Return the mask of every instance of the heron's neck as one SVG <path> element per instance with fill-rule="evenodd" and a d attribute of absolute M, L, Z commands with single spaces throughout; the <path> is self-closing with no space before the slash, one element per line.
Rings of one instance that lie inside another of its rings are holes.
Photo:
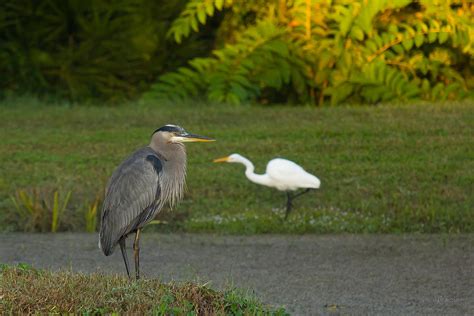
<path fill-rule="evenodd" d="M 177 203 L 182 198 L 185 186 L 186 168 L 186 155 L 185 146 L 182 144 L 166 144 L 168 143 L 160 144 L 155 142 L 151 142 L 150 146 L 159 156 L 163 158 L 162 163 L 163 167 L 160 177 L 161 193 L 163 204 L 167 202 L 169 203 L 171 207 Z"/>
<path fill-rule="evenodd" d="M 258 174 L 254 173 L 254 168 L 255 170 L 253 163 L 249 160 L 247 158 L 241 157 L 239 161 L 241 164 L 245 165 L 246 169 L 245 174 L 249 180 L 255 183 L 268 186 L 271 186 L 271 182 L 270 179 L 267 174 Z"/>
<path fill-rule="evenodd" d="M 157 140 L 152 140 L 149 145 L 153 150 L 164 158 L 167 162 L 181 164 L 186 164 L 186 152 L 184 144 L 180 143 L 170 144 L 159 139 Z"/>

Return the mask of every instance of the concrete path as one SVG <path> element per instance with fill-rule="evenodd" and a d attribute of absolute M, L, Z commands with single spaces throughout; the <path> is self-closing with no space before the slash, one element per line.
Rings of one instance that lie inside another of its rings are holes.
<path fill-rule="evenodd" d="M 431 235 L 318 235 L 293 236 L 275 235 L 251 236 L 228 236 L 177 234 L 146 234 L 142 236 L 141 268 L 144 277 L 157 277 L 164 281 L 176 280 L 209 281 L 212 287 L 219 288 L 231 286 L 254 290 L 256 295 L 266 303 L 276 306 L 284 306 L 290 314 L 301 315 L 466 315 L 474 315 L 474 235 L 457 235 L 453 236 Z M 71 268 L 75 271 L 91 272 L 125 273 L 119 249 L 110 257 L 104 257 L 97 247 L 97 235 L 86 234 L 0 234 L 0 263 L 12 263 L 25 262 L 39 268 L 62 269 Z"/>

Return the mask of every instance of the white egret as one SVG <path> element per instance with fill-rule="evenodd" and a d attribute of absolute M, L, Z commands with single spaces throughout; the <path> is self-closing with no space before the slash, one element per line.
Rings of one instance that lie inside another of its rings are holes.
<path fill-rule="evenodd" d="M 267 165 L 265 174 L 254 174 L 254 166 L 252 162 L 239 154 L 234 153 L 228 156 L 213 160 L 216 162 L 241 163 L 246 167 L 245 174 L 249 180 L 255 183 L 275 188 L 281 191 L 285 191 L 287 195 L 287 199 L 285 219 L 288 217 L 292 207 L 292 202 L 295 198 L 304 194 L 312 189 L 316 189 L 320 187 L 320 180 L 315 176 L 309 173 L 297 164 L 289 160 L 281 158 L 276 158 L 269 161 Z M 295 191 L 299 189 L 306 189 L 298 194 L 291 195 L 290 191 Z"/>

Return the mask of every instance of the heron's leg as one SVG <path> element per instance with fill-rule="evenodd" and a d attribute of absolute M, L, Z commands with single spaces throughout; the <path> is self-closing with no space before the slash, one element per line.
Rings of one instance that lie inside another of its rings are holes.
<path fill-rule="evenodd" d="M 125 237 L 122 237 L 119 241 L 121 251 L 125 265 L 128 277 L 130 278 L 129 266 L 128 259 L 125 246 Z"/>
<path fill-rule="evenodd" d="M 292 197 L 290 193 L 291 192 L 287 192 L 287 200 L 286 211 L 284 219 L 286 220 L 287 219 L 292 207 Z"/>
<path fill-rule="evenodd" d="M 139 250 L 140 252 L 139 243 L 140 233 L 140 229 L 137 229 L 136 231 L 135 238 L 133 246 L 135 263 L 135 269 L 136 279 L 137 281 L 140 277 L 139 268 Z"/>

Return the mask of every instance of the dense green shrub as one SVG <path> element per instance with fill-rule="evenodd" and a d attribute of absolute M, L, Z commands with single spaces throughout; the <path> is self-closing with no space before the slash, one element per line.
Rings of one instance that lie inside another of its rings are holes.
<path fill-rule="evenodd" d="M 220 0 L 190 0 L 167 34 L 178 43 L 207 23 L 210 17 L 221 11 L 225 14 L 218 31 L 217 46 L 210 57 L 191 59 L 188 66 L 161 76 L 148 95 L 153 98 L 185 98 L 203 95 L 210 100 L 238 103 L 257 100 L 262 102 L 279 101 L 307 103 L 376 102 L 397 99 L 419 98 L 433 100 L 462 97 L 468 95 L 474 86 L 472 55 L 474 51 L 474 4 L 468 1 L 350 0 L 276 0 L 272 1 Z"/>
<path fill-rule="evenodd" d="M 174 69 L 188 59 L 207 53 L 213 39 L 201 39 L 198 34 L 176 49 L 177 44 L 166 40 L 165 36 L 170 24 L 184 6 L 187 1 L 120 0 L 116 1 L 102 0 L 17 0 L 15 1 L 1 1 L 0 8 L 0 88 L 3 92 L 10 91 L 17 93 L 53 94 L 73 100 L 96 98 L 110 100 L 117 100 L 133 97 L 144 89 L 162 72 Z"/>
<path fill-rule="evenodd" d="M 236 103 L 251 101 L 309 103 L 376 102 L 394 99 L 420 98 L 430 100 L 459 98 L 470 94 L 474 85 L 473 73 L 474 5 L 469 1 L 347 0 L 185 0 L 172 1 L 133 0 L 19 0 L 0 2 L 0 94 L 17 93 L 51 94 L 72 100 L 98 99 L 115 101 L 136 96 L 147 90 L 150 98 L 186 98 L 199 96 L 214 101 Z"/>

